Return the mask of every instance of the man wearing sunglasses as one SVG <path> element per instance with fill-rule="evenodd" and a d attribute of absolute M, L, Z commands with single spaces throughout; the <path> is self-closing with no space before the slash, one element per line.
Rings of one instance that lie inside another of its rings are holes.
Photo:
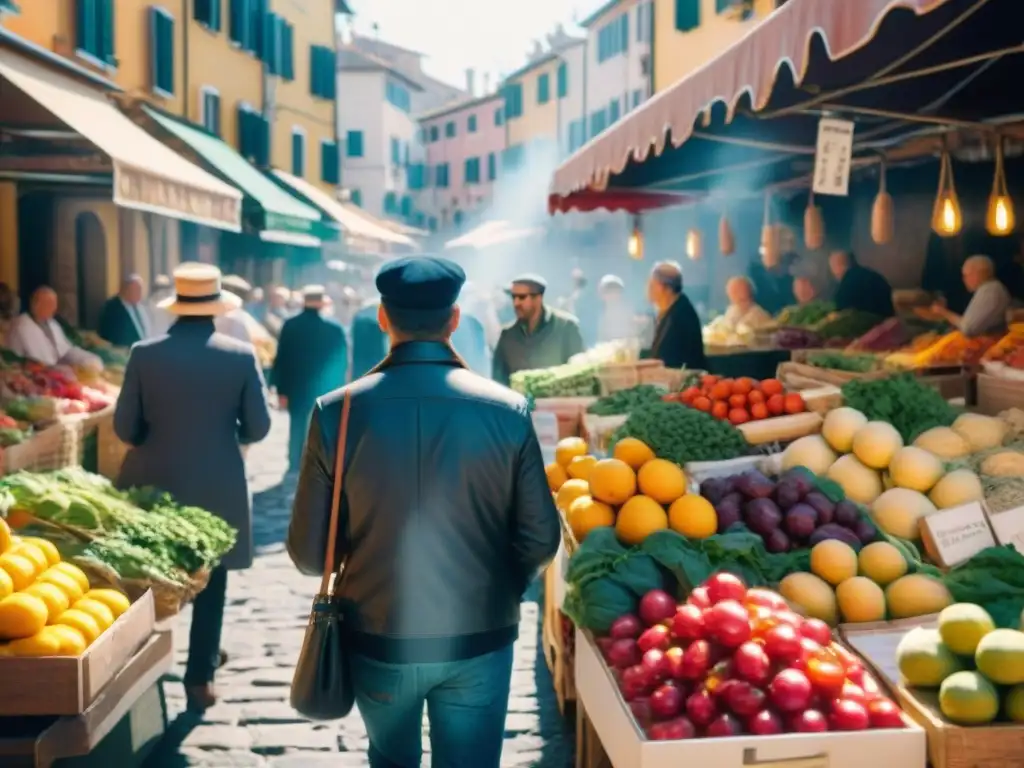
<path fill-rule="evenodd" d="M 513 324 L 503 329 L 493 355 L 493 379 L 507 386 L 511 375 L 519 371 L 552 367 L 566 363 L 572 356 L 583 351 L 584 347 L 578 320 L 570 314 L 548 307 L 544 303 L 546 281 L 540 275 L 526 274 L 514 279 L 508 292 L 511 298 L 516 319 Z"/>

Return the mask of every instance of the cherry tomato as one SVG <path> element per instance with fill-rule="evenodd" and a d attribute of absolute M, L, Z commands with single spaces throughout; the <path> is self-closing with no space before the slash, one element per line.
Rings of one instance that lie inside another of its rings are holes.
<path fill-rule="evenodd" d="M 842 665 L 821 653 L 807 660 L 806 667 L 807 676 L 815 687 L 820 691 L 836 695 L 842 690 L 846 679 L 845 672 Z"/>

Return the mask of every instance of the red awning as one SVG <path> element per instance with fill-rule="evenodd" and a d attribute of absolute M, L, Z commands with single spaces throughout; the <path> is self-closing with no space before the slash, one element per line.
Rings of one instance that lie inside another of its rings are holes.
<path fill-rule="evenodd" d="M 694 196 L 680 193 L 606 189 L 600 192 L 585 189 L 565 197 L 553 194 L 549 196 L 549 214 L 566 213 L 573 211 L 588 213 L 598 210 L 604 210 L 612 212 L 621 211 L 635 214 L 643 211 L 688 204 L 695 201 Z"/>
<path fill-rule="evenodd" d="M 820 34 L 833 61 L 849 55 L 871 41 L 883 17 L 894 8 L 904 8 L 922 16 L 951 0 L 790 0 L 720 56 L 656 96 L 583 146 L 555 171 L 550 190 L 549 211 L 575 209 L 574 201 L 580 193 L 605 191 L 610 176 L 621 173 L 631 161 L 642 162 L 652 154 L 661 155 L 668 140 L 677 148 L 692 135 L 697 120 L 716 103 L 725 103 L 730 121 L 741 99 L 747 97 L 756 111 L 766 107 L 781 68 L 788 65 L 798 86 L 803 81 L 809 64 L 812 36 Z M 602 207 L 592 203 L 580 205 L 582 210 Z"/>

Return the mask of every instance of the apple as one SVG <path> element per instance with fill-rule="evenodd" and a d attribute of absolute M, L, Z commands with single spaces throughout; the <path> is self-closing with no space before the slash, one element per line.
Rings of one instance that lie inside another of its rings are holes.
<path fill-rule="evenodd" d="M 671 635 L 668 627 L 659 624 L 645 629 L 636 642 L 641 652 L 645 653 L 649 650 L 654 649 L 667 650 L 671 643 Z"/>
<path fill-rule="evenodd" d="M 859 702 L 845 699 L 841 699 L 833 702 L 828 718 L 830 729 L 838 731 L 857 731 L 867 729 L 870 723 L 869 713 L 865 706 Z"/>
<path fill-rule="evenodd" d="M 650 700 L 648 696 L 639 696 L 629 701 L 629 706 L 635 719 L 641 726 L 645 726 L 652 721 L 652 710 L 650 704 Z"/>
<path fill-rule="evenodd" d="M 669 682 L 662 684 L 654 690 L 649 699 L 651 713 L 656 719 L 665 720 L 673 718 L 681 713 L 684 703 L 683 692 L 673 683 Z"/>
<path fill-rule="evenodd" d="M 720 697 L 724 701 L 727 708 L 737 715 L 744 718 L 752 716 L 764 708 L 766 701 L 766 696 L 763 691 L 747 682 L 738 680 L 731 680 L 727 689 Z"/>
<path fill-rule="evenodd" d="M 705 640 L 697 640 L 690 644 L 684 651 L 679 675 L 682 679 L 695 681 L 703 679 L 711 667 L 711 650 L 710 643 Z"/>
<path fill-rule="evenodd" d="M 811 640 L 823 647 L 827 647 L 832 642 L 832 634 L 831 629 L 825 622 L 815 618 L 805 618 L 800 627 L 800 635 Z"/>
<path fill-rule="evenodd" d="M 610 664 L 609 657 L 609 652 L 612 645 L 615 641 L 615 639 L 610 637 L 597 637 L 595 640 L 603 659 Z"/>
<path fill-rule="evenodd" d="M 770 590 L 758 587 L 754 587 L 746 591 L 745 602 L 750 606 L 756 606 L 765 608 L 775 611 L 780 611 L 789 610 L 789 607 L 784 598 L 780 595 Z"/>
<path fill-rule="evenodd" d="M 799 631 L 804 621 L 804 618 L 792 610 L 781 610 L 774 613 L 775 624 L 786 624 L 791 626 L 795 629 Z"/>
<path fill-rule="evenodd" d="M 620 682 L 620 686 L 624 699 L 628 702 L 641 696 L 645 696 L 650 692 L 653 687 L 652 681 L 650 679 L 648 670 L 641 665 L 638 664 L 623 670 Z"/>
<path fill-rule="evenodd" d="M 671 623 L 671 631 L 674 638 L 684 642 L 689 642 L 703 638 L 705 634 L 705 627 L 703 615 L 703 610 L 695 605 L 687 603 L 678 607 Z"/>
<path fill-rule="evenodd" d="M 801 671 L 794 669 L 782 669 L 772 680 L 768 689 L 768 694 L 772 704 L 779 712 L 791 713 L 806 709 L 809 704 L 813 691 L 811 683 L 807 676 Z"/>
<path fill-rule="evenodd" d="M 751 638 L 751 630 L 748 612 L 739 601 L 727 599 L 716 603 L 710 608 L 705 610 L 703 616 L 709 637 L 726 647 L 735 648 Z"/>
<path fill-rule="evenodd" d="M 693 723 L 699 727 L 706 727 L 718 716 L 719 710 L 713 696 L 705 689 L 701 688 L 694 692 L 686 699 L 685 706 L 686 714 Z"/>
<path fill-rule="evenodd" d="M 802 651 L 801 637 L 795 628 L 787 624 L 779 624 L 767 630 L 763 636 L 764 644 L 764 649 L 768 657 L 774 662 L 788 664 L 800 658 Z"/>
<path fill-rule="evenodd" d="M 676 646 L 672 646 L 664 653 L 666 669 L 670 678 L 681 679 L 681 675 L 684 652 L 683 648 Z"/>
<path fill-rule="evenodd" d="M 632 639 L 624 639 L 612 640 L 608 648 L 607 658 L 609 663 L 614 667 L 620 669 L 624 669 L 639 663 L 642 655 L 636 641 Z"/>
<path fill-rule="evenodd" d="M 784 725 L 781 719 L 777 714 L 770 710 L 764 709 L 759 712 L 747 720 L 747 727 L 749 732 L 754 735 L 775 735 L 784 732 Z"/>
<path fill-rule="evenodd" d="M 665 654 L 662 650 L 656 648 L 648 651 L 642 656 L 641 665 L 648 671 L 649 679 L 655 683 L 659 683 L 669 677 L 669 667 Z"/>
<path fill-rule="evenodd" d="M 641 598 L 638 608 L 638 613 L 641 620 L 650 627 L 672 617 L 676 611 L 676 600 L 664 590 L 656 589 L 648 592 Z"/>
<path fill-rule="evenodd" d="M 745 584 L 739 577 L 727 572 L 720 572 L 709 577 L 705 583 L 708 598 L 712 606 L 726 600 L 730 600 L 742 603 L 745 599 L 747 591 Z"/>
<path fill-rule="evenodd" d="M 696 730 L 693 723 L 685 717 L 678 717 L 670 720 L 653 724 L 647 731 L 648 737 L 653 740 L 680 740 L 694 738 L 696 735 Z"/>
<path fill-rule="evenodd" d="M 792 716 L 789 722 L 789 726 L 792 731 L 800 733 L 813 733 L 824 732 L 828 730 L 828 722 L 824 715 L 819 711 L 814 709 L 807 709 Z"/>
<path fill-rule="evenodd" d="M 734 716 L 727 713 L 723 713 L 713 720 L 707 727 L 705 734 L 709 738 L 737 736 L 743 732 L 742 723 Z"/>
<path fill-rule="evenodd" d="M 639 618 L 632 614 L 626 614 L 616 619 L 611 625 L 608 633 L 611 638 L 618 639 L 636 639 L 640 635 L 644 628 Z"/>
<path fill-rule="evenodd" d="M 844 683 L 836 699 L 837 700 L 845 700 L 854 701 L 866 707 L 869 701 L 869 697 L 861 687 L 847 680 Z"/>
<path fill-rule="evenodd" d="M 871 728 L 904 728 L 905 726 L 901 710 L 892 700 L 883 697 L 879 697 L 870 701 L 867 706 L 870 724 Z"/>
<path fill-rule="evenodd" d="M 732 657 L 732 667 L 737 677 L 756 685 L 762 685 L 769 680 L 771 673 L 771 660 L 761 644 L 753 641 L 747 641 L 737 648 Z"/>
<path fill-rule="evenodd" d="M 702 610 L 708 608 L 712 605 L 706 586 L 699 586 L 692 590 L 688 599 L 687 603 L 702 609 Z"/>

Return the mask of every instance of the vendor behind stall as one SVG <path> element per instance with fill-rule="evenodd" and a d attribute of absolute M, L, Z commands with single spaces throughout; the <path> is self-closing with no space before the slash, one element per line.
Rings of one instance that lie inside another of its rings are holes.
<path fill-rule="evenodd" d="M 962 268 L 962 277 L 965 288 L 972 296 L 962 316 L 950 310 L 943 302 L 933 303 L 931 311 L 958 329 L 964 336 L 971 337 L 1004 333 L 1006 328 L 1006 318 L 1011 302 L 1010 292 L 996 277 L 995 266 L 989 256 L 975 255 L 966 260 Z"/>
<path fill-rule="evenodd" d="M 683 277 L 680 264 L 666 260 L 655 265 L 648 282 L 648 299 L 657 312 L 657 317 L 652 346 L 641 353 L 641 357 L 661 360 L 667 368 L 707 369 L 700 319 L 688 297 L 683 292 Z"/>
<path fill-rule="evenodd" d="M 815 287 L 810 278 L 803 276 L 799 276 L 794 279 L 793 284 L 793 294 L 798 306 L 806 306 L 817 299 L 817 292 Z"/>
<path fill-rule="evenodd" d="M 754 285 L 747 277 L 739 276 L 734 276 L 727 281 L 725 288 L 726 295 L 729 301 L 729 306 L 724 315 L 726 323 L 734 329 L 744 326 L 750 329 L 756 329 L 769 324 L 772 320 L 772 316 L 754 300 Z"/>
<path fill-rule="evenodd" d="M 97 355 L 74 346 L 70 343 L 60 325 L 55 318 L 58 307 L 58 298 L 56 292 L 48 286 L 41 286 L 31 295 L 28 311 L 15 319 L 12 323 L 7 336 L 7 346 L 17 354 L 48 366 L 64 365 L 78 366 L 96 371 L 103 370 L 103 363 Z"/>
<path fill-rule="evenodd" d="M 544 295 L 547 285 L 543 277 L 531 273 L 514 279 L 508 292 L 512 300 L 516 318 L 514 323 L 503 329 L 494 352 L 492 369 L 494 380 L 508 386 L 511 374 L 522 370 L 546 368 L 564 364 L 574 355 L 583 351 L 584 347 L 579 323 L 573 315 L 545 306 Z"/>
<path fill-rule="evenodd" d="M 855 310 L 876 315 L 883 318 L 895 317 L 891 285 L 880 273 L 858 264 L 853 253 L 846 251 L 835 251 L 830 254 L 829 261 L 830 269 L 838 284 L 834 299 L 837 311 Z"/>

